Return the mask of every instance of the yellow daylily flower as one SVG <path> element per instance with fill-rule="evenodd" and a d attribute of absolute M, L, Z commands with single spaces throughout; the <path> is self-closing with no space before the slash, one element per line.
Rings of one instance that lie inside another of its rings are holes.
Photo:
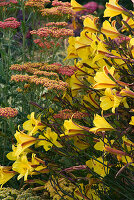
<path fill-rule="evenodd" d="M 90 106 L 91 103 L 91 107 L 92 106 L 95 108 L 99 108 L 99 106 L 96 101 L 95 98 L 96 100 L 96 93 L 90 93 L 92 92 L 88 93 L 87 95 L 84 95 L 82 102 L 83 102 L 85 106 L 91 109 L 92 109 Z"/>
<path fill-rule="evenodd" d="M 54 145 L 60 148 L 63 146 L 57 141 L 58 137 L 57 133 L 56 133 L 52 131 L 51 132 L 51 128 L 47 127 L 46 131 L 44 131 L 44 136 L 40 135 L 39 136 L 39 141 L 36 146 L 36 147 L 43 146 L 43 147 L 46 151 L 50 150 L 53 145 Z"/>
<path fill-rule="evenodd" d="M 90 169 L 91 167 L 94 171 L 95 172 L 101 176 L 103 177 L 107 175 L 109 173 L 109 169 L 110 168 L 106 167 L 108 163 L 107 161 L 104 161 L 102 157 L 98 157 L 100 158 L 97 158 L 97 160 L 92 159 L 87 161 L 86 160 L 86 164 Z M 99 161 L 101 162 L 98 162 Z"/>
<path fill-rule="evenodd" d="M 71 6 L 73 10 L 73 11 L 77 12 L 85 9 L 85 7 L 84 7 L 78 3 L 74 0 L 71 0 Z"/>
<path fill-rule="evenodd" d="M 114 128 L 104 119 L 106 118 L 99 116 L 101 115 L 96 114 L 94 117 L 93 124 L 94 122 L 95 127 L 91 128 L 90 127 L 90 131 L 96 133 L 100 131 L 105 131 L 114 130 Z"/>
<path fill-rule="evenodd" d="M 25 154 L 27 153 L 23 151 L 27 149 L 21 146 L 23 145 L 19 144 L 15 145 L 17 146 L 13 145 L 12 144 L 12 149 L 13 151 L 8 153 L 6 156 L 9 160 L 17 160 L 22 153 Z"/>
<path fill-rule="evenodd" d="M 130 41 L 129 46 L 130 44 L 131 52 L 134 59 L 134 38 L 131 38 Z"/>
<path fill-rule="evenodd" d="M 34 135 L 39 131 L 37 130 L 43 130 L 44 126 L 45 127 L 41 122 L 41 118 L 39 116 L 36 120 L 34 116 L 35 113 L 33 111 L 29 117 L 28 115 L 29 120 L 25 121 L 23 124 L 23 129 L 28 131 L 28 135 L 31 135 L 29 136 Z"/>
<path fill-rule="evenodd" d="M 131 119 L 130 123 L 128 124 L 133 125 L 134 125 L 134 116 L 132 116 Z"/>
<path fill-rule="evenodd" d="M 104 12 L 104 17 L 113 17 L 123 13 L 124 10 L 123 9 L 120 5 L 119 7 L 118 0 L 109 0 L 109 3 L 106 3 L 106 8 Z"/>
<path fill-rule="evenodd" d="M 65 134 L 61 134 L 61 136 L 66 136 L 64 135 L 70 136 L 74 136 L 78 134 L 84 134 L 83 130 L 84 132 L 84 127 L 81 126 L 75 123 L 73 123 L 72 119 L 68 119 L 70 120 L 65 120 L 64 122 Z"/>
<path fill-rule="evenodd" d="M 77 37 L 69 37 L 68 42 L 69 44 L 67 50 L 67 56 L 64 60 L 64 61 L 68 59 L 74 58 L 78 58 L 78 55 L 75 48 L 75 43 L 77 39 Z"/>
<path fill-rule="evenodd" d="M 106 74 L 106 70 L 107 70 L 109 74 L 113 77 L 115 70 L 114 66 L 113 68 L 112 66 L 109 71 L 106 66 L 103 68 L 103 72 L 97 72 L 94 78 L 94 79 L 97 83 L 93 86 L 95 90 L 96 89 L 101 89 L 108 88 L 112 88 L 117 86 L 115 82 L 109 78 L 110 77 Z"/>
<path fill-rule="evenodd" d="M 26 155 L 23 155 L 13 163 L 12 168 L 13 170 L 19 173 L 19 176 L 17 178 L 18 180 L 22 178 L 23 177 L 24 177 L 24 181 L 28 180 L 27 179 L 28 175 L 31 175 L 34 169 L 31 165 L 31 164 L 27 159 Z"/>
<path fill-rule="evenodd" d="M 101 140 L 94 145 L 94 147 L 96 150 L 103 151 L 105 146 L 105 145 L 109 145 L 109 142 L 105 137 L 104 140 Z M 110 140 L 110 143 L 113 144 L 114 142 L 114 140 Z"/>
<path fill-rule="evenodd" d="M 133 159 L 129 156 L 123 156 L 122 155 L 121 160 L 124 164 L 126 164 L 130 163 L 130 165 L 134 166 L 134 159 Z"/>
<path fill-rule="evenodd" d="M 126 98 L 123 97 L 117 94 L 117 92 L 114 88 L 113 90 L 110 88 L 106 88 L 105 92 L 105 96 L 101 97 L 100 98 L 101 103 L 100 106 L 102 109 L 103 110 L 107 110 L 111 108 L 112 108 L 112 112 L 115 113 L 115 108 L 116 108 L 121 104 L 119 103 L 123 103 L 125 108 L 129 108 L 129 107 L 126 101 Z"/>
<path fill-rule="evenodd" d="M 16 172 L 12 171 L 10 171 L 11 167 L 1 166 L 0 167 L 0 183 L 1 187 L 7 182 L 15 175 L 16 175 Z"/>
<path fill-rule="evenodd" d="M 73 97 L 77 95 L 78 91 L 83 87 L 83 83 L 79 80 L 80 78 L 81 77 L 77 77 L 77 74 L 73 74 L 70 79 L 70 83 L 69 84 L 71 89 L 72 95 Z"/>
<path fill-rule="evenodd" d="M 110 25 L 109 21 L 105 20 L 103 23 L 101 30 L 102 33 L 106 35 L 106 36 L 111 38 L 112 39 L 113 39 L 119 36 L 120 34 L 117 30 L 115 26 L 115 21 L 116 23 L 115 19 Z"/>
<path fill-rule="evenodd" d="M 86 18 L 85 19 L 83 23 L 84 27 L 84 30 L 91 32 L 89 33 L 94 33 L 98 32 L 98 28 L 96 27 L 96 23 L 98 19 L 97 17 L 92 19 L 88 17 Z"/>
<path fill-rule="evenodd" d="M 128 96 L 129 97 L 134 98 L 134 92 L 127 87 L 124 88 L 126 89 L 122 89 L 120 93 L 120 95 L 124 96 Z"/>
<path fill-rule="evenodd" d="M 133 29 L 134 27 L 134 20 L 129 16 L 122 14 L 122 17 L 125 22 Z M 123 22 L 123 26 L 122 31 L 128 30 L 128 26 L 127 28 Z M 131 11 L 133 15 L 134 15 L 134 11 Z"/>
<path fill-rule="evenodd" d="M 125 136 L 122 137 L 123 143 L 123 145 L 121 145 L 125 148 L 126 145 L 128 151 L 134 150 L 134 143 L 131 141 Z"/>

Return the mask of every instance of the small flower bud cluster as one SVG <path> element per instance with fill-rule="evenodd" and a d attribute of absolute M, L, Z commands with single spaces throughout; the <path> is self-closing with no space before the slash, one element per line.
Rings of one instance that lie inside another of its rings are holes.
<path fill-rule="evenodd" d="M 62 16 L 64 14 L 65 15 L 66 14 L 67 15 L 74 16 L 74 12 L 71 7 L 62 6 L 58 6 L 57 9 L 61 14 L 62 12 Z"/>
<path fill-rule="evenodd" d="M 39 85 L 39 84 L 43 85 L 44 88 L 45 86 L 48 90 L 52 89 L 61 90 L 65 90 L 68 86 L 68 84 L 67 83 L 60 80 L 59 81 L 53 80 L 47 78 L 41 77 L 40 78 L 33 76 L 32 78 L 31 76 L 30 82 L 32 83 L 36 83 L 34 84 Z"/>
<path fill-rule="evenodd" d="M 58 7 L 54 7 L 50 8 L 46 8 L 41 10 L 41 15 L 44 16 L 52 16 L 50 15 L 54 16 L 52 15 L 61 16 L 62 16 L 62 13 L 56 8 Z"/>
<path fill-rule="evenodd" d="M 58 114 L 54 114 L 53 117 L 56 118 L 65 119 L 63 120 L 68 119 L 70 119 L 72 117 L 76 119 L 81 119 L 89 115 L 87 114 L 89 113 L 85 113 L 77 111 L 78 112 L 73 112 L 73 111 L 69 109 L 66 109 L 59 111 Z"/>
<path fill-rule="evenodd" d="M 74 12 L 70 6 L 64 6 L 66 5 L 62 6 L 58 6 L 56 7 L 46 8 L 41 10 L 41 15 L 44 16 L 52 16 L 50 15 L 54 16 L 52 15 L 62 16 L 66 15 L 69 16 L 67 15 L 74 16 L 75 13 Z"/>
<path fill-rule="evenodd" d="M 14 29 L 18 28 L 21 24 L 20 22 L 16 21 L 16 18 L 12 17 L 5 19 L 3 23 L 3 21 L 0 21 L 0 28 L 4 29 L 9 28 L 13 28 Z"/>
<path fill-rule="evenodd" d="M 76 69 L 74 66 L 64 66 L 62 67 L 61 67 L 57 70 L 59 74 L 70 76 L 71 76 L 75 73 Z"/>
<path fill-rule="evenodd" d="M 15 0 L 10 0 L 7 2 L 4 0 L 2 0 L 0 3 L 0 7 L 2 7 L 13 4 L 17 4 L 19 2 Z"/>
<path fill-rule="evenodd" d="M 63 66 L 59 63 L 54 63 L 52 64 L 45 64 L 41 67 L 42 71 L 44 69 L 48 71 L 54 70 L 52 71 L 58 71 L 59 68 Z"/>
<path fill-rule="evenodd" d="M 30 31 L 31 34 L 34 35 L 32 34 L 36 35 L 35 34 L 42 38 L 42 37 L 46 37 L 45 38 L 49 36 L 55 38 L 59 38 L 63 37 L 72 36 L 74 35 L 73 30 L 68 29 L 64 28 L 53 27 L 47 28 L 49 27 L 43 27 L 45 28 L 41 28 L 36 31 L 37 30 Z"/>
<path fill-rule="evenodd" d="M 62 6 L 71 7 L 71 3 L 67 2 L 57 1 L 59 0 L 55 0 L 53 1 L 52 2 L 52 6 L 57 7 L 58 6 Z"/>
<path fill-rule="evenodd" d="M 68 23 L 66 22 L 50 22 L 45 25 L 47 26 L 63 26 L 64 27 L 68 25 Z"/>
<path fill-rule="evenodd" d="M 50 0 L 28 0 L 25 4 L 25 6 L 36 7 L 41 9 L 44 8 L 44 5 L 51 2 Z"/>
<path fill-rule="evenodd" d="M 11 81 L 19 82 L 28 81 L 30 76 L 26 75 L 21 75 L 15 74 L 17 75 L 12 75 L 11 77 Z"/>
<path fill-rule="evenodd" d="M 0 116 L 7 117 L 5 118 L 15 117 L 18 113 L 18 111 L 14 108 L 8 107 L 4 107 L 6 108 L 0 108 Z"/>
<path fill-rule="evenodd" d="M 43 68 L 44 64 L 38 63 L 29 63 L 31 62 L 20 65 L 19 64 L 15 64 L 10 67 L 11 70 L 20 71 L 26 71 L 28 73 L 35 75 L 39 75 L 50 76 L 54 76 L 58 77 L 58 74 L 54 72 L 50 72 L 39 70 L 41 69 L 41 65 L 42 65 L 42 69 L 45 69 Z"/>

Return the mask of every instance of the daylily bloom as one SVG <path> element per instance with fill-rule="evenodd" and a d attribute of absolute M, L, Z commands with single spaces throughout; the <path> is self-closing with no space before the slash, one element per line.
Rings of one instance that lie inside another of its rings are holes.
<path fill-rule="evenodd" d="M 74 0 L 71 0 L 71 6 L 73 10 L 74 11 L 76 12 L 87 9 L 81 5 Z"/>
<path fill-rule="evenodd" d="M 94 147 L 96 150 L 103 151 L 105 146 L 105 145 L 109 145 L 109 142 L 105 137 L 104 140 L 101 140 L 94 145 Z M 113 144 L 114 142 L 114 140 L 110 140 L 110 143 Z"/>
<path fill-rule="evenodd" d="M 80 78 L 79 76 L 77 79 L 77 74 L 73 74 L 75 75 L 72 75 L 70 79 L 70 84 L 69 82 L 72 93 L 72 95 L 73 97 L 77 95 L 78 91 L 83 87 L 83 83 L 79 80 Z"/>
<path fill-rule="evenodd" d="M 125 148 L 126 145 L 128 151 L 134 150 L 134 143 L 131 141 L 125 136 L 122 137 L 123 143 L 123 145 L 121 145 Z"/>
<path fill-rule="evenodd" d="M 99 106 L 95 100 L 96 98 L 95 99 L 96 95 L 97 94 L 90 92 L 86 95 L 84 95 L 82 102 L 83 102 L 85 106 L 90 108 L 91 110 L 93 105 L 94 108 L 99 108 Z M 90 105 L 91 105 L 91 106 L 90 107 Z"/>
<path fill-rule="evenodd" d="M 62 136 L 66 136 L 64 135 L 71 136 L 72 136 L 84 134 L 84 127 L 81 126 L 75 123 L 73 123 L 72 119 L 68 119 L 70 120 L 65 120 L 64 122 L 65 134 L 60 135 Z"/>
<path fill-rule="evenodd" d="M 36 134 L 38 130 L 43 130 L 44 126 L 45 127 L 41 122 L 41 120 L 39 116 L 36 120 L 34 116 L 34 112 L 33 111 L 29 117 L 28 115 L 29 120 L 25 121 L 23 124 L 23 129 L 28 131 L 28 135 L 30 135 L 31 136 Z"/>
<path fill-rule="evenodd" d="M 116 108 L 121 104 L 119 103 L 123 103 L 125 108 L 129 108 L 129 107 L 126 101 L 126 98 L 121 96 L 121 94 L 120 96 L 114 88 L 113 90 L 110 88 L 106 88 L 105 92 L 105 96 L 100 97 L 100 102 L 101 100 L 100 108 L 101 106 L 102 110 L 107 110 L 111 108 L 112 108 L 112 112 L 115 113 L 115 108 Z"/>
<path fill-rule="evenodd" d="M 46 151 L 50 150 L 53 145 L 54 145 L 60 148 L 63 146 L 57 141 L 58 137 L 57 133 L 56 133 L 52 131 L 51 132 L 51 128 L 47 127 L 46 131 L 44 131 L 44 136 L 41 135 L 40 134 L 38 139 L 39 141 L 36 146 L 36 147 L 43 146 Z"/>
<path fill-rule="evenodd" d="M 104 12 L 104 17 L 113 17 L 117 15 L 122 14 L 124 10 L 120 5 L 119 7 L 118 0 L 109 0 L 109 3 L 106 3 L 106 8 Z"/>
<path fill-rule="evenodd" d="M 100 89 L 109 88 L 117 87 L 115 76 L 115 68 L 113 67 L 111 67 L 109 71 L 108 69 L 105 65 L 103 68 L 103 72 L 97 72 L 94 78 L 94 79 L 97 83 L 93 86 L 95 90 L 96 89 Z M 115 81 L 112 80 L 114 79 Z"/>
<path fill-rule="evenodd" d="M 122 17 L 125 22 L 133 29 L 134 27 L 134 21 L 131 16 L 129 16 L 122 14 Z M 122 31 L 128 30 L 128 27 L 124 25 L 126 24 L 123 23 L 123 26 Z M 134 12 L 132 11 L 131 11 L 133 15 L 134 15 Z"/>
<path fill-rule="evenodd" d="M 23 155 L 13 163 L 12 168 L 13 170 L 19 173 L 19 175 L 17 179 L 19 180 L 20 179 L 24 176 L 24 181 L 26 181 L 29 174 L 30 175 L 31 175 L 34 169 L 31 165 L 31 164 L 27 159 L 26 155 Z"/>
<path fill-rule="evenodd" d="M 67 50 L 67 56 L 64 60 L 65 62 L 66 59 L 77 58 L 78 56 L 77 52 L 75 48 L 75 42 L 77 38 L 78 37 L 69 37 L 68 42 L 69 44 Z"/>
<path fill-rule="evenodd" d="M 4 184 L 8 181 L 15 175 L 16 175 L 16 172 L 12 171 L 10 171 L 11 167 L 4 166 L 0 166 L 0 184 L 2 188 L 3 184 Z"/>
<path fill-rule="evenodd" d="M 128 124 L 133 125 L 134 125 L 134 116 L 132 116 L 131 119 L 130 123 Z"/>
<path fill-rule="evenodd" d="M 84 23 L 84 30 L 91 32 L 89 33 L 94 33 L 98 32 L 98 28 L 96 27 L 96 23 L 98 19 L 97 17 L 92 19 L 88 17 L 84 20 L 83 25 Z"/>
<path fill-rule="evenodd" d="M 121 160 L 124 164 L 130 163 L 130 165 L 134 166 L 134 159 L 133 159 L 129 156 L 123 156 L 122 155 Z"/>
<path fill-rule="evenodd" d="M 8 153 L 6 156 L 9 160 L 17 160 L 21 154 L 27 154 L 26 150 L 27 149 L 21 146 L 23 145 L 20 144 L 15 145 L 17 146 L 13 145 L 12 144 L 12 149 L 13 151 Z M 25 153 L 24 151 L 25 149 Z"/>
<path fill-rule="evenodd" d="M 109 21 L 105 20 L 103 23 L 101 30 L 102 33 L 106 35 L 106 36 L 111 38 L 112 39 L 117 38 L 120 34 L 117 30 L 115 26 L 115 22 L 117 22 L 115 20 L 113 21 L 112 22 L 110 25 Z"/>
<path fill-rule="evenodd" d="M 96 114 L 94 117 L 93 124 L 94 122 L 95 127 L 91 128 L 90 127 L 90 131 L 96 133 L 101 131 L 105 131 L 114 130 L 114 128 L 104 119 L 106 118 L 99 116 L 101 115 Z"/>
<path fill-rule="evenodd" d="M 134 98 L 134 92 L 127 87 L 126 88 L 121 90 L 120 94 L 123 96 L 127 96 L 133 98 Z"/>
<path fill-rule="evenodd" d="M 109 169 L 110 168 L 106 167 L 108 163 L 107 161 L 104 161 L 102 157 L 97 158 L 96 160 L 92 159 L 87 161 L 86 164 L 89 168 L 93 168 L 94 172 L 95 172 L 101 176 L 103 177 L 107 175 L 109 173 Z M 101 162 L 98 162 L 99 161 Z"/>

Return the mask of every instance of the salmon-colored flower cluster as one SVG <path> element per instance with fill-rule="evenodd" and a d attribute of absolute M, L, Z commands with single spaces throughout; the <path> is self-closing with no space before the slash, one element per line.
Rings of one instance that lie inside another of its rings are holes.
<path fill-rule="evenodd" d="M 64 26 L 64 27 L 68 25 L 68 23 L 66 22 L 50 22 L 45 25 L 47 26 Z"/>
<path fill-rule="evenodd" d="M 20 64 L 15 64 L 10 67 L 11 70 L 20 71 L 24 71 L 31 74 L 36 75 L 52 76 L 56 76 L 56 77 L 58 76 L 57 73 L 53 72 L 49 72 L 40 70 L 40 65 L 41 67 L 40 63 L 34 63 L 36 64 L 32 63 L 24 63 L 26 64 L 18 65 Z M 26 75 L 24 75 L 24 78 L 22 74 L 22 78 L 23 80 L 23 77 L 25 82 L 25 78 L 28 76 Z M 39 70 L 38 68 L 39 66 Z"/>
<path fill-rule="evenodd" d="M 41 9 L 44 8 L 44 7 L 46 4 L 52 2 L 49 0 L 27 0 L 29 1 L 25 2 L 25 6 L 36 7 Z"/>
<path fill-rule="evenodd" d="M 27 74 L 24 75 L 20 74 L 12 75 L 11 77 L 11 81 L 20 82 L 24 82 L 33 83 L 37 85 L 39 85 L 39 84 L 48 89 L 55 89 L 64 90 L 68 87 L 68 83 L 58 80 L 53 80 L 45 77 L 45 76 L 50 77 L 54 77 L 58 78 L 58 74 L 56 72 L 52 72 L 52 70 L 58 72 L 59 68 L 63 68 L 62 67 L 60 64 L 56 63 L 50 64 L 42 63 L 26 63 L 21 65 L 17 64 L 12 65 L 10 68 L 12 70 L 29 73 L 32 74 L 31 76 Z M 44 70 L 49 70 L 47 71 L 42 71 Z"/>
<path fill-rule="evenodd" d="M 64 75 L 71 76 L 75 73 L 76 69 L 74 66 L 62 66 L 64 67 L 61 67 L 58 69 L 58 73 Z"/>
<path fill-rule="evenodd" d="M 2 7 L 13 4 L 17 4 L 19 2 L 16 0 L 9 0 L 8 2 L 4 0 L 1 0 L 0 5 L 0 7 Z"/>
<path fill-rule="evenodd" d="M 74 112 L 73 110 L 67 109 L 66 109 L 59 111 L 58 114 L 54 114 L 53 117 L 55 118 L 66 119 L 70 119 L 72 117 L 76 119 L 81 119 L 89 115 L 87 114 L 89 113 L 82 112 L 78 112 L 80 111 Z"/>
<path fill-rule="evenodd" d="M 18 111 L 14 108 L 8 107 L 4 107 L 6 108 L 0 108 L 0 116 L 2 116 L 8 118 L 15 117 L 18 113 Z"/>
<path fill-rule="evenodd" d="M 31 31 L 29 32 L 33 35 L 37 35 L 42 38 L 42 37 L 46 37 L 45 38 L 49 36 L 54 38 L 58 38 L 63 37 L 72 36 L 74 35 L 73 30 L 62 28 L 55 27 L 51 27 L 47 28 L 49 27 L 43 27 L 45 28 L 41 28 L 36 31 L 36 30 Z"/>
<path fill-rule="evenodd" d="M 71 4 L 68 2 L 64 2 L 56 0 L 52 1 L 52 6 L 54 7 L 42 9 L 41 12 L 42 16 L 47 16 L 45 15 L 49 16 L 53 15 L 52 16 L 56 15 L 59 16 L 67 15 L 74 16 L 74 12 L 71 7 Z"/>
<path fill-rule="evenodd" d="M 53 1 L 52 2 L 52 6 L 57 7 L 58 6 L 62 6 L 71 7 L 71 3 L 67 2 L 57 1 L 59 0 L 55 0 Z"/>
<path fill-rule="evenodd" d="M 4 29 L 9 28 L 13 28 L 14 29 L 18 28 L 21 24 L 22 23 L 18 22 L 16 18 L 12 17 L 8 18 L 3 21 L 0 21 L 0 28 Z"/>

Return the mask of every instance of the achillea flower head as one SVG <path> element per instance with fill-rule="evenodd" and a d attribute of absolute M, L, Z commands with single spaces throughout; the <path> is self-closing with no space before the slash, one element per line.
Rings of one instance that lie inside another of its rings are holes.
<path fill-rule="evenodd" d="M 68 23 L 66 22 L 50 22 L 45 25 L 47 26 L 64 26 L 64 27 L 68 25 Z"/>
<path fill-rule="evenodd" d="M 15 117 L 18 113 L 18 111 L 14 108 L 8 107 L 4 107 L 6 108 L 0 108 L 0 116 L 7 118 Z"/>
<path fill-rule="evenodd" d="M 7 6 L 11 6 L 11 4 L 17 4 L 19 2 L 15 0 L 10 0 L 7 2 L 4 1 L 6 0 L 1 0 L 0 5 L 0 7 L 3 7 L 9 5 Z"/>
<path fill-rule="evenodd" d="M 54 114 L 53 116 L 54 118 L 65 119 L 63 120 L 68 119 L 70 119 L 72 117 L 76 119 L 81 119 L 89 115 L 87 114 L 89 113 L 78 112 L 80 111 L 74 112 L 72 112 L 74 111 L 69 109 L 66 109 L 59 111 L 58 114 Z"/>
<path fill-rule="evenodd" d="M 74 66 L 62 66 L 64 67 L 61 67 L 58 69 L 58 73 L 64 75 L 71 76 L 75 73 L 76 69 Z"/>
<path fill-rule="evenodd" d="M 50 0 L 27 0 L 29 1 L 25 2 L 25 6 L 36 7 L 40 9 L 44 8 L 44 6 L 48 3 L 50 3 Z"/>
<path fill-rule="evenodd" d="M 71 3 L 67 2 L 57 1 L 59 0 L 53 0 L 52 2 L 52 6 L 56 7 L 59 6 L 71 7 Z"/>
<path fill-rule="evenodd" d="M 33 35 L 36 35 L 40 37 L 41 38 L 45 38 L 49 36 L 55 38 L 59 38 L 63 37 L 72 36 L 74 35 L 73 30 L 68 29 L 64 28 L 52 27 L 44 27 L 42 28 L 41 28 L 36 31 L 36 30 L 31 31 L 29 32 Z M 40 40 L 36 41 L 36 43 L 39 42 L 39 41 Z"/>
<path fill-rule="evenodd" d="M 11 81 L 19 82 L 28 81 L 30 77 L 29 75 L 21 75 L 15 74 L 17 75 L 12 75 L 11 77 Z"/>
<path fill-rule="evenodd" d="M 0 28 L 4 29 L 8 28 L 12 28 L 15 29 L 17 28 L 22 24 L 15 19 L 17 18 L 11 17 L 4 20 L 5 21 L 0 21 Z"/>

